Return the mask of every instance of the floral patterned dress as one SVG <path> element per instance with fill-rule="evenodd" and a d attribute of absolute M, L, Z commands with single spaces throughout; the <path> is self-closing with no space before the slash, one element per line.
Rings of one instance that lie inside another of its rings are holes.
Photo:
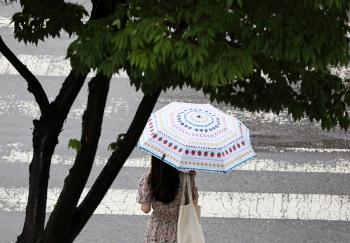
<path fill-rule="evenodd" d="M 150 243 L 176 243 L 177 239 L 177 223 L 180 203 L 181 201 L 182 186 L 184 177 L 184 173 L 180 172 L 180 178 L 179 187 L 175 198 L 171 203 L 165 204 L 159 201 L 155 201 L 152 197 L 152 195 L 148 181 L 149 172 L 143 175 L 140 181 L 137 198 L 138 203 L 143 203 L 150 202 L 153 210 L 145 230 L 145 242 Z M 193 200 L 196 200 L 198 197 L 198 191 L 194 180 L 195 176 L 195 172 L 190 172 L 192 195 Z"/>

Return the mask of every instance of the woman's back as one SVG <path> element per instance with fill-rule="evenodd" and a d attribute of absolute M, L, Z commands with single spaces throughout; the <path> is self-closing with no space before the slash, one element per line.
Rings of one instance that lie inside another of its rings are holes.
<path fill-rule="evenodd" d="M 184 177 L 184 173 L 180 172 L 179 175 L 179 184 L 177 192 L 174 200 L 166 204 L 160 201 L 157 201 L 153 198 L 150 183 L 148 183 L 149 173 L 145 173 L 142 177 L 139 186 L 138 194 L 137 199 L 139 203 L 151 203 L 153 211 L 149 221 L 146 227 L 145 233 L 146 237 L 146 242 L 176 242 L 177 223 L 180 203 L 181 201 L 182 188 Z M 198 198 L 198 191 L 194 181 L 195 176 L 195 172 L 190 172 L 191 185 L 192 197 L 195 202 Z"/>

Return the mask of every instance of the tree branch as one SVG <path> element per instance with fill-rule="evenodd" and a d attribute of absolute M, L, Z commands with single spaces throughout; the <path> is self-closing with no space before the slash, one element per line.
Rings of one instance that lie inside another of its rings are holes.
<path fill-rule="evenodd" d="M 81 195 L 91 171 L 97 148 L 100 136 L 105 106 L 111 78 L 109 78 L 99 73 L 89 82 L 89 90 L 88 103 L 82 119 L 81 148 L 77 155 L 74 163 L 68 175 L 65 180 L 64 186 L 61 192 L 55 207 L 46 226 L 41 242 L 55 242 L 59 243 L 63 241 L 65 235 L 69 229 L 71 220 Z"/>
<path fill-rule="evenodd" d="M 4 42 L 1 36 L 0 37 L 0 51 L 13 66 L 27 82 L 28 84 L 28 91 L 32 93 L 33 94 L 35 99 L 39 106 L 41 113 L 42 114 L 46 114 L 49 105 L 49 101 L 45 92 L 43 88 L 38 80 L 33 74 L 16 56 L 7 46 Z"/>
<path fill-rule="evenodd" d="M 83 85 L 86 78 L 87 74 L 78 73 L 75 69 L 72 69 L 71 71 L 63 83 L 58 95 L 57 95 L 55 99 L 52 103 L 55 107 L 56 111 L 54 112 L 58 112 L 60 113 L 62 117 L 67 117 L 71 107 L 75 100 Z"/>
<path fill-rule="evenodd" d="M 149 95 L 145 95 L 140 103 L 133 120 L 120 146 L 111 155 L 103 169 L 94 183 L 92 187 L 82 202 L 76 210 L 70 230 L 67 237 L 69 237 L 63 242 L 73 242 L 76 237 L 85 225 L 105 195 L 127 159 L 136 145 L 138 140 L 141 135 L 161 92 L 160 88 Z"/>

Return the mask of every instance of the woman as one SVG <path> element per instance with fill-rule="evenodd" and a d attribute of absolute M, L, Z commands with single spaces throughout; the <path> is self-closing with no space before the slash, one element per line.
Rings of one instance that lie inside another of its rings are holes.
<path fill-rule="evenodd" d="M 152 155 L 151 166 L 151 171 L 144 174 L 141 179 L 138 191 L 137 200 L 141 205 L 141 210 L 146 214 L 150 212 L 152 207 L 153 211 L 145 229 L 145 242 L 150 243 L 150 242 L 155 243 L 168 242 L 175 243 L 177 240 L 177 224 L 180 202 L 181 202 L 182 182 L 184 178 L 184 172 L 181 172 L 155 157 Z M 198 199 L 198 192 L 194 182 L 195 172 L 190 170 L 190 174 L 192 189 L 192 196 L 194 204 L 197 205 Z"/>

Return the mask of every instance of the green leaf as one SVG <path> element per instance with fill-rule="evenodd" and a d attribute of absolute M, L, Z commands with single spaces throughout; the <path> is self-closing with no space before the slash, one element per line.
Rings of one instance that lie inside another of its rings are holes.
<path fill-rule="evenodd" d="M 112 26 L 116 26 L 119 30 L 121 27 L 121 23 L 120 19 L 117 19 L 112 22 Z"/>
<path fill-rule="evenodd" d="M 81 148 L 81 144 L 80 140 L 73 138 L 72 137 L 69 141 L 68 146 L 68 148 L 70 148 L 74 150 L 78 153 L 79 152 Z"/>

